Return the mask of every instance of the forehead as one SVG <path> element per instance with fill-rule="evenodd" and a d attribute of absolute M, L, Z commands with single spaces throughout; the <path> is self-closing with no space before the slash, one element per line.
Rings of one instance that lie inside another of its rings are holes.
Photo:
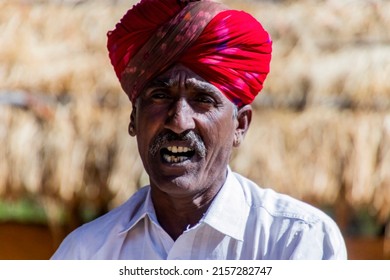
<path fill-rule="evenodd" d="M 160 73 L 156 78 L 161 79 L 167 79 L 178 82 L 180 79 L 187 78 L 191 78 L 204 82 L 208 82 L 200 76 L 198 75 L 189 68 L 181 64 L 176 64 L 174 65 L 164 72 Z"/>
<path fill-rule="evenodd" d="M 213 93 L 221 96 L 222 97 L 226 98 L 220 90 L 216 87 L 200 76 L 195 73 L 190 69 L 180 64 L 177 64 L 170 68 L 166 71 L 160 74 L 148 83 L 146 88 L 159 87 L 172 88 L 176 88 L 183 87 L 192 89 L 196 91 L 207 92 Z"/>

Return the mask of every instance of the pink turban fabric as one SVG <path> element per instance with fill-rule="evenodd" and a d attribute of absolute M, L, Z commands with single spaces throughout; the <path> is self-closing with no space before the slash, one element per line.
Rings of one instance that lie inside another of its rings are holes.
<path fill-rule="evenodd" d="M 250 104 L 263 87 L 264 81 L 269 73 L 272 48 L 272 43 L 269 35 L 255 18 L 242 11 L 231 10 L 222 4 L 210 1 L 148 0 L 142 0 L 125 14 L 113 31 L 108 32 L 108 41 L 107 45 L 111 62 L 122 87 L 133 103 L 142 89 L 149 81 L 176 63 L 181 63 L 215 86 L 230 100 L 238 106 Z"/>

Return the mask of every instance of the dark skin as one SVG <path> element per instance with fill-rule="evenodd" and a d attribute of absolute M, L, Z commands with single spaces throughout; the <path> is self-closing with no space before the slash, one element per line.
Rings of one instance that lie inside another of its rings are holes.
<path fill-rule="evenodd" d="M 129 129 L 130 135 L 137 137 L 138 149 L 145 168 L 150 178 L 151 196 L 160 225 L 175 240 L 188 228 L 198 223 L 207 210 L 212 201 L 226 180 L 227 168 L 233 147 L 238 147 L 243 139 L 251 121 L 252 111 L 250 105 L 243 106 L 235 114 L 235 106 L 215 87 L 179 63 L 149 83 L 137 99 L 133 107 Z M 193 140 L 178 137 L 161 140 L 166 134 L 173 135 L 191 134 L 199 136 Z M 163 136 L 160 140 L 158 135 Z"/>

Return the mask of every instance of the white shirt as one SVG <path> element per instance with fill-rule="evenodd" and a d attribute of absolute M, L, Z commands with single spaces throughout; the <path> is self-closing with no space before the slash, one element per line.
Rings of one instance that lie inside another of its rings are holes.
<path fill-rule="evenodd" d="M 80 227 L 67 236 L 51 259 L 203 259 L 346 259 L 347 255 L 344 241 L 338 228 L 332 219 L 319 210 L 307 204 L 269 189 L 262 189 L 251 181 L 233 172 L 229 168 L 227 179 L 206 213 L 196 226 L 188 229 L 175 241 L 164 231 L 157 220 L 155 212 L 150 195 L 150 186 L 143 187 L 130 198 L 127 202 L 95 220 Z"/>

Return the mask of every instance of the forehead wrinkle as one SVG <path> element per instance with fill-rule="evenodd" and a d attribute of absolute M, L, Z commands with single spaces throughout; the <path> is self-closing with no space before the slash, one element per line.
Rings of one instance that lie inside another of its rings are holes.
<path fill-rule="evenodd" d="M 182 86 L 186 88 L 191 88 L 195 90 L 204 91 L 216 91 L 217 89 L 212 85 L 204 81 L 202 81 L 194 77 L 189 77 L 188 78 L 186 74 L 179 74 L 175 75 L 171 75 L 168 77 L 158 77 L 151 81 L 148 87 L 157 87 L 170 88 Z"/>
<path fill-rule="evenodd" d="M 190 73 L 187 71 L 180 68 L 173 67 L 168 73 L 158 76 L 150 82 L 149 87 L 172 88 L 178 88 L 180 87 L 200 92 L 207 92 L 211 93 L 222 94 L 220 90 L 199 76 L 194 73 Z"/>
<path fill-rule="evenodd" d="M 163 88 L 172 86 L 170 84 L 170 79 L 167 77 L 157 77 L 150 82 L 147 87 L 150 88 L 162 87 Z"/>
<path fill-rule="evenodd" d="M 155 78 L 151 81 L 147 87 L 150 88 L 170 88 L 177 87 L 179 83 L 179 80 L 177 75 L 170 75 L 168 76 L 159 76 Z"/>
<path fill-rule="evenodd" d="M 212 92 L 219 93 L 219 91 L 216 87 L 209 83 L 205 81 L 200 80 L 195 78 L 190 78 L 186 80 L 186 86 L 187 88 L 191 88 L 197 91 L 208 92 Z"/>

